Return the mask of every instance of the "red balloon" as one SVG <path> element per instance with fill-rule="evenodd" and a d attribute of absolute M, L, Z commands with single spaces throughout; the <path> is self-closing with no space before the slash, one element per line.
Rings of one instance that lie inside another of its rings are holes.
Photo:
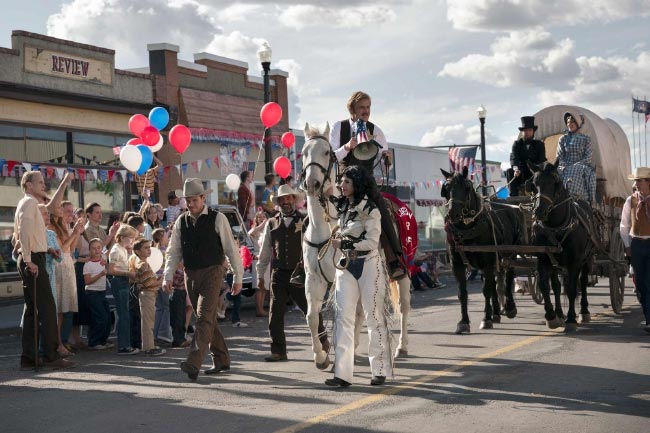
<path fill-rule="evenodd" d="M 273 166 L 276 173 L 282 178 L 286 178 L 290 175 L 291 171 L 291 163 L 289 159 L 283 156 L 279 156 L 274 162 Z"/>
<path fill-rule="evenodd" d="M 144 128 L 150 125 L 150 123 L 147 117 L 141 114 L 136 114 L 131 117 L 129 121 L 128 126 L 131 132 L 136 136 L 141 137 L 142 132 Z"/>
<path fill-rule="evenodd" d="M 181 154 L 185 152 L 188 148 L 190 144 L 192 139 L 190 130 L 184 125 L 178 124 L 171 129 L 169 135 L 169 141 L 172 146 Z"/>
<path fill-rule="evenodd" d="M 133 145 L 144 144 L 144 143 L 141 138 L 135 137 L 136 138 L 132 138 L 126 142 L 126 145 Z"/>
<path fill-rule="evenodd" d="M 280 105 L 275 102 L 269 102 L 263 106 L 260 112 L 260 117 L 263 124 L 267 129 L 274 126 L 281 120 L 282 116 L 282 109 Z"/>
<path fill-rule="evenodd" d="M 290 148 L 294 145 L 295 141 L 295 137 L 293 133 L 291 132 L 285 132 L 281 137 L 281 141 L 284 147 L 289 148 Z"/>
<path fill-rule="evenodd" d="M 148 146 L 155 146 L 158 142 L 160 138 L 160 134 L 158 130 L 153 126 L 150 125 L 145 127 L 142 131 L 141 136 L 142 142 Z"/>

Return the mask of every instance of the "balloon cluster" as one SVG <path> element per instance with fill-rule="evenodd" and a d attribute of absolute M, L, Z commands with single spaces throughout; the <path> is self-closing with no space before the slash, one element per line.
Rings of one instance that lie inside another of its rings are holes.
<path fill-rule="evenodd" d="M 170 118 L 168 111 L 162 107 L 155 107 L 150 112 L 148 117 L 141 114 L 136 114 L 131 117 L 128 123 L 129 130 L 136 136 L 128 141 L 120 152 L 120 161 L 125 168 L 141 176 L 149 169 L 153 160 L 153 153 L 159 151 L 164 143 L 163 136 L 159 133 L 168 125 Z M 169 135 L 169 143 L 181 154 L 186 151 L 191 142 L 191 132 L 186 126 L 179 124 L 171 128 Z"/>
<path fill-rule="evenodd" d="M 282 109 L 280 105 L 275 102 L 269 102 L 263 106 L 260 112 L 260 117 L 263 124 L 266 128 L 270 128 L 276 125 L 282 118 Z M 276 173 L 283 179 L 289 176 L 291 172 L 291 163 L 289 159 L 283 156 L 280 156 L 274 161 L 273 168 Z M 284 147 L 288 149 L 292 147 L 295 143 L 295 135 L 291 132 L 285 132 L 281 137 L 281 142 Z"/>

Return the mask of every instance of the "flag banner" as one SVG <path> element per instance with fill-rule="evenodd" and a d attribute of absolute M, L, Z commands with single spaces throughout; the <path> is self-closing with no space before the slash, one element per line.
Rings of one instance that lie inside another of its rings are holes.
<path fill-rule="evenodd" d="M 650 114 L 650 104 L 648 101 L 632 98 L 633 102 L 633 112 L 635 112 L 647 115 Z"/>
<path fill-rule="evenodd" d="M 356 123 L 355 126 L 355 136 L 358 144 L 369 141 L 369 138 L 367 132 L 366 122 L 363 121 L 359 119 Z"/>
<path fill-rule="evenodd" d="M 448 151 L 450 166 L 451 171 L 462 171 L 463 167 L 469 167 L 474 164 L 475 159 L 478 146 L 473 146 L 471 147 L 450 147 Z"/>
<path fill-rule="evenodd" d="M 120 146 L 116 146 L 112 148 L 113 154 L 115 156 L 119 156 L 120 154 L 121 147 Z"/>

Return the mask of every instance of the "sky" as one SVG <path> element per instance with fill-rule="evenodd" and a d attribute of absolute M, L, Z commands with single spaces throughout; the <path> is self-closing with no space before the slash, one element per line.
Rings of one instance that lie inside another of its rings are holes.
<path fill-rule="evenodd" d="M 362 90 L 372 95 L 372 121 L 381 126 L 390 142 L 424 146 L 480 143 L 480 132 L 476 108 L 482 104 L 487 108 L 486 127 L 487 160 L 508 161 L 513 140 L 517 137 L 520 118 L 555 104 L 578 105 L 617 122 L 632 137 L 631 96 L 650 96 L 650 83 L 642 78 L 650 76 L 650 0 L 398 0 L 394 1 L 358 0 L 301 1 L 141 0 L 0 0 L 0 47 L 11 47 L 11 30 L 25 30 L 116 50 L 116 67 L 123 69 L 148 66 L 147 44 L 165 42 L 180 46 L 179 58 L 192 62 L 194 53 L 204 52 L 248 62 L 250 75 L 262 75 L 256 53 L 263 40 L 269 43 L 273 51 L 272 68 L 289 72 L 289 121 L 291 127 L 303 129 L 305 122 L 322 126 L 347 117 L 346 100 L 353 91 Z"/>

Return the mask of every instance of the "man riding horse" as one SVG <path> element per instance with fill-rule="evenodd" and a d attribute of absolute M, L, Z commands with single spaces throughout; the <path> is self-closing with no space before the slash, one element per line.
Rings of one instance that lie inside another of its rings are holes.
<path fill-rule="evenodd" d="M 532 179 L 532 173 L 528 167 L 528 162 L 535 164 L 540 164 L 546 161 L 545 148 L 544 142 L 534 139 L 534 135 L 537 128 L 534 116 L 523 116 L 521 119 L 522 126 L 518 128 L 522 136 L 513 143 L 510 156 L 511 168 L 508 172 L 509 186 L 510 196 L 515 196 L 524 195 L 522 188 L 527 180 Z"/>
<path fill-rule="evenodd" d="M 369 95 L 360 91 L 352 93 L 346 104 L 351 118 L 335 122 L 330 135 L 330 143 L 335 154 L 339 165 L 339 172 L 343 172 L 348 166 L 357 165 L 366 168 L 369 172 L 370 181 L 374 183 L 373 169 L 378 158 L 385 158 L 387 166 L 391 166 L 391 159 L 384 133 L 377 125 L 369 122 L 371 99 Z M 377 193 L 377 197 L 370 197 L 377 204 L 381 214 L 382 235 L 380 241 L 385 254 L 389 269 L 391 279 L 399 279 L 407 273 L 402 260 L 402 246 L 398 235 L 393 225 L 390 213 L 387 205 L 381 196 Z M 380 190 L 373 188 L 374 192 Z M 378 152 L 379 147 L 382 151 Z"/>

